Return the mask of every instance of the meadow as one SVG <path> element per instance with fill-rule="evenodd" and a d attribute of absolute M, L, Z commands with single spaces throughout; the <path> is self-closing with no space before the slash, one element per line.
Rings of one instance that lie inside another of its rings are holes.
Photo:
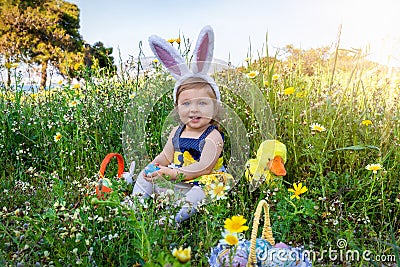
<path fill-rule="evenodd" d="M 123 154 L 127 166 L 133 158 L 145 163 L 161 150 L 165 122 L 173 107 L 170 92 L 174 83 L 156 60 L 144 71 L 137 62 L 123 64 L 117 76 L 109 77 L 100 71 L 81 68 L 83 79 L 74 84 L 64 81 L 49 90 L 31 93 L 23 91 L 18 68 L 11 69 L 17 82 L 12 88 L 1 87 L 0 102 L 0 167 L 0 266 L 207 266 L 211 249 L 221 238 L 225 219 L 242 214 L 251 228 L 256 204 L 265 198 L 270 206 L 272 227 L 275 241 L 315 251 L 314 266 L 400 266 L 400 180 L 398 174 L 400 170 L 400 117 L 399 108 L 400 74 L 384 66 L 368 63 L 361 51 L 340 58 L 341 51 L 336 47 L 327 58 L 311 61 L 304 55 L 279 59 L 264 52 L 256 58 L 249 58 L 241 67 L 218 71 L 214 76 L 221 88 L 222 100 L 243 122 L 249 142 L 247 155 L 253 158 L 266 133 L 261 133 L 260 118 L 254 115 L 261 106 L 249 104 L 234 88 L 256 88 L 269 105 L 270 114 L 267 118 L 273 137 L 287 145 L 286 177 L 277 177 L 252 191 L 243 173 L 235 187 L 223 198 L 201 207 L 196 215 L 180 225 L 169 219 L 177 211 L 168 207 L 170 195 L 162 195 L 143 201 L 129 196 L 133 186 L 116 179 L 117 162 L 111 161 L 105 174 L 112 182 L 114 191 L 104 200 L 97 200 L 95 193 L 99 167 L 106 154 L 113 152 Z M 190 261 L 183 263 L 171 253 L 174 248 L 191 248 Z M 126 137 L 133 137 L 133 147 L 144 151 L 142 159 L 135 158 L 133 150 L 126 150 Z M 353 259 L 340 256 L 339 251 L 368 252 L 368 257 Z M 134 121 L 142 114 L 147 102 L 155 103 L 144 121 Z M 308 189 L 297 198 L 292 198 L 294 183 Z M 145 130 L 145 135 L 137 137 L 131 128 Z M 133 207 L 120 203 L 128 200 L 134 203 Z M 335 255 L 324 254 L 328 249 L 335 250 Z M 243 233 L 246 239 L 251 238 L 249 230 Z M 231 157 L 227 143 L 227 161 Z M 134 120 L 126 122 L 127 116 Z"/>

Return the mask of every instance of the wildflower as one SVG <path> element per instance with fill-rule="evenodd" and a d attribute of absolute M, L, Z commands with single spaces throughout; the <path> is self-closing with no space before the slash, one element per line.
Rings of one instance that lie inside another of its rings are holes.
<path fill-rule="evenodd" d="M 153 63 L 158 63 L 159 61 L 156 57 L 154 60 L 153 58 Z"/>
<path fill-rule="evenodd" d="M 6 68 L 9 69 L 17 68 L 19 65 L 20 64 L 16 63 L 6 62 L 5 65 Z"/>
<path fill-rule="evenodd" d="M 365 168 L 368 170 L 373 171 L 374 174 L 376 174 L 378 170 L 382 170 L 383 168 L 384 167 L 380 164 L 368 164 Z"/>
<path fill-rule="evenodd" d="M 79 101 L 75 100 L 71 100 L 73 101 L 70 101 L 68 105 L 70 106 L 68 107 L 76 107 L 79 103 Z"/>
<path fill-rule="evenodd" d="M 171 44 L 173 44 L 175 41 L 176 40 L 171 38 L 166 41 L 169 42 Z"/>
<path fill-rule="evenodd" d="M 181 39 L 180 38 L 176 38 L 175 41 L 178 45 L 179 44 L 181 43 Z"/>
<path fill-rule="evenodd" d="M 129 99 L 134 99 L 136 97 L 137 93 L 135 92 L 133 92 L 133 93 L 129 95 Z"/>
<path fill-rule="evenodd" d="M 259 72 L 257 71 L 251 71 L 245 75 L 247 76 L 247 77 L 251 79 L 256 78 L 254 77 L 258 76 Z"/>
<path fill-rule="evenodd" d="M 244 61 L 248 63 L 251 62 L 251 58 L 249 57 L 247 57 Z"/>
<path fill-rule="evenodd" d="M 224 199 L 226 198 L 225 193 L 226 191 L 230 189 L 230 187 L 229 186 L 225 186 L 223 185 L 225 184 L 221 183 L 216 184 L 214 183 L 209 186 L 211 187 L 210 194 L 212 198 L 216 198 L 216 200 Z"/>
<path fill-rule="evenodd" d="M 272 77 L 272 81 L 275 81 L 279 79 L 280 75 L 278 74 L 274 74 Z"/>
<path fill-rule="evenodd" d="M 316 131 L 321 132 L 326 131 L 326 128 L 323 126 L 317 123 L 313 123 L 310 127 L 312 131 Z"/>
<path fill-rule="evenodd" d="M 295 198 L 300 199 L 300 195 L 304 193 L 308 190 L 306 186 L 303 187 L 301 182 L 300 184 L 299 182 L 298 186 L 296 183 L 293 183 L 293 185 L 294 189 L 291 188 L 287 190 L 294 193 L 295 194 L 291 196 L 291 199 Z"/>
<path fill-rule="evenodd" d="M 298 92 L 297 94 L 296 92 L 296 97 L 299 98 L 304 98 L 305 96 L 305 92 Z"/>
<path fill-rule="evenodd" d="M 239 239 L 237 233 L 233 233 L 229 231 L 226 230 L 223 234 L 223 239 L 220 240 L 220 243 L 225 244 L 232 245 L 230 246 L 237 245 L 239 241 Z"/>
<path fill-rule="evenodd" d="M 73 68 L 74 68 L 75 71 L 79 70 L 82 64 L 80 63 L 75 63 Z"/>
<path fill-rule="evenodd" d="M 243 224 L 245 224 L 247 220 L 241 215 L 239 216 L 232 216 L 232 218 L 227 218 L 225 221 L 224 228 L 228 230 L 229 232 L 234 233 L 240 233 L 247 230 L 249 227 L 245 225 Z"/>
<path fill-rule="evenodd" d="M 264 80 L 263 83 L 264 86 L 267 87 L 269 86 L 269 84 L 268 80 Z"/>
<path fill-rule="evenodd" d="M 372 125 L 372 121 L 370 120 L 364 120 L 360 123 L 363 125 L 367 126 Z"/>
<path fill-rule="evenodd" d="M 80 88 L 80 84 L 78 83 L 77 83 L 73 85 L 74 90 L 75 89 L 79 89 Z"/>
<path fill-rule="evenodd" d="M 179 249 L 174 248 L 171 254 L 179 260 L 179 262 L 184 263 L 188 262 L 191 258 L 191 247 L 185 248 L 184 250 L 181 246 Z"/>
<path fill-rule="evenodd" d="M 289 87 L 284 90 L 284 95 L 290 95 L 294 93 L 295 91 L 294 87 Z"/>
<path fill-rule="evenodd" d="M 57 142 L 60 140 L 61 140 L 62 136 L 62 134 L 58 132 L 57 132 L 55 136 L 54 137 L 54 141 Z"/>
<path fill-rule="evenodd" d="M 63 82 L 61 78 L 58 82 L 59 85 L 62 85 Z"/>

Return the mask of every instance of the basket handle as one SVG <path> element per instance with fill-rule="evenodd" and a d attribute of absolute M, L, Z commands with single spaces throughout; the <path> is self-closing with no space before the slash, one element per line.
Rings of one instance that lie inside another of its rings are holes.
<path fill-rule="evenodd" d="M 106 156 L 103 160 L 100 166 L 99 174 L 100 178 L 104 178 L 104 174 L 107 166 L 110 161 L 113 157 L 116 157 L 118 164 L 118 178 L 121 178 L 122 174 L 124 170 L 124 162 L 123 158 L 120 154 L 116 153 L 110 153 L 106 155 Z"/>
<path fill-rule="evenodd" d="M 252 230 L 250 242 L 250 247 L 247 266 L 257 266 L 256 251 L 256 244 L 257 234 L 259 225 L 259 221 L 263 208 L 264 210 L 264 225 L 262 233 L 262 238 L 266 240 L 272 245 L 276 244 L 275 243 L 272 233 L 272 230 L 270 220 L 269 211 L 269 207 L 268 203 L 264 200 L 261 200 L 258 204 L 254 217 Z"/>

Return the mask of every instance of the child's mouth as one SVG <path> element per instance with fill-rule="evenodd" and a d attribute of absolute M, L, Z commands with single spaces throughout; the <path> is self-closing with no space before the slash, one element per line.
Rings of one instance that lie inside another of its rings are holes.
<path fill-rule="evenodd" d="M 202 118 L 200 117 L 189 117 L 190 121 L 193 122 L 197 122 Z"/>

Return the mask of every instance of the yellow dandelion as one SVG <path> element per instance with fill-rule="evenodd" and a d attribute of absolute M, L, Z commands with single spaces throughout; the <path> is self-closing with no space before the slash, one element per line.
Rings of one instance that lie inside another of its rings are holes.
<path fill-rule="evenodd" d="M 54 141 L 57 142 L 60 140 L 61 140 L 62 136 L 62 134 L 58 132 L 57 132 L 55 136 L 54 137 Z"/>
<path fill-rule="evenodd" d="M 327 130 L 326 129 L 324 126 L 323 126 L 317 123 L 312 123 L 310 127 L 312 131 L 322 132 Z"/>
<path fill-rule="evenodd" d="M 171 44 L 173 44 L 175 41 L 176 40 L 171 38 L 166 41 L 169 42 Z"/>
<path fill-rule="evenodd" d="M 220 240 L 220 243 L 225 244 L 232 245 L 230 246 L 237 245 L 239 241 L 239 239 L 237 233 L 233 233 L 226 230 L 225 230 L 223 234 L 223 239 Z"/>
<path fill-rule="evenodd" d="M 268 87 L 269 85 L 269 84 L 268 80 L 264 80 L 263 83 L 264 87 Z"/>
<path fill-rule="evenodd" d="M 374 175 L 375 174 L 379 171 L 377 170 L 382 170 L 383 168 L 384 167 L 380 164 L 368 164 L 365 168 L 368 170 L 373 171 Z"/>
<path fill-rule="evenodd" d="M 184 250 L 181 246 L 179 249 L 174 248 L 171 254 L 179 260 L 179 262 L 184 263 L 188 262 L 191 258 L 191 247 L 185 248 Z"/>
<path fill-rule="evenodd" d="M 294 87 L 289 87 L 284 90 L 284 95 L 290 95 L 294 93 L 295 91 Z"/>
<path fill-rule="evenodd" d="M 306 92 L 298 92 L 297 94 L 296 92 L 296 97 L 299 98 L 304 98 L 306 94 L 304 93 Z"/>
<path fill-rule="evenodd" d="M 292 192 L 295 194 L 291 196 L 291 199 L 295 198 L 300 199 L 300 195 L 304 193 L 308 190 L 306 186 L 303 187 L 301 182 L 300 184 L 299 182 L 298 186 L 296 183 L 293 183 L 293 185 L 294 189 L 291 188 L 287 190 L 290 192 Z"/>
<path fill-rule="evenodd" d="M 272 77 L 272 81 L 275 81 L 279 79 L 280 77 L 280 75 L 278 74 L 274 74 Z"/>
<path fill-rule="evenodd" d="M 70 106 L 68 107 L 76 107 L 79 103 L 79 101 L 75 100 L 71 100 L 73 101 L 70 101 L 68 105 Z"/>
<path fill-rule="evenodd" d="M 224 184 L 222 182 L 217 184 L 214 183 L 210 185 L 211 190 L 209 192 L 212 198 L 218 200 L 227 198 L 226 197 L 226 192 L 231 188 L 228 186 L 224 186 Z"/>
<path fill-rule="evenodd" d="M 74 68 L 75 71 L 79 70 L 82 64 L 78 62 L 79 63 L 75 63 L 73 68 Z"/>
<path fill-rule="evenodd" d="M 257 71 L 251 71 L 245 75 L 247 76 L 247 77 L 251 79 L 256 78 L 254 77 L 258 76 L 259 72 Z"/>
<path fill-rule="evenodd" d="M 248 230 L 249 227 L 245 225 L 243 224 L 245 224 L 247 220 L 241 215 L 239 216 L 232 216 L 231 218 L 227 218 L 225 221 L 224 228 L 230 232 L 233 233 L 240 233 L 244 231 Z"/>
<path fill-rule="evenodd" d="M 368 126 L 373 124 L 371 120 L 364 120 L 360 123 L 363 125 Z"/>
<path fill-rule="evenodd" d="M 180 38 L 176 38 L 175 41 L 178 45 L 179 44 L 181 43 L 181 39 Z"/>
<path fill-rule="evenodd" d="M 154 60 L 153 58 L 153 63 L 158 63 L 159 61 L 156 57 Z"/>

